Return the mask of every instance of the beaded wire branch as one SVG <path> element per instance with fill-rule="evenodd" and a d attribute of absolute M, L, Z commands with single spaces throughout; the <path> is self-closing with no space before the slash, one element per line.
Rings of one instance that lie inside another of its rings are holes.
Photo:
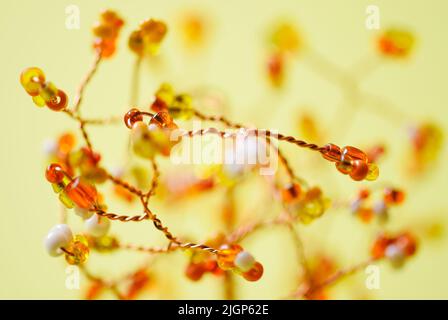
<path fill-rule="evenodd" d="M 130 49 L 136 56 L 131 94 L 131 108 L 124 116 L 124 123 L 130 130 L 130 139 L 133 152 L 138 156 L 149 161 L 152 172 L 152 179 L 143 171 L 133 171 L 135 183 L 130 183 L 124 178 L 125 174 L 113 174 L 101 165 L 101 155 L 96 151 L 87 131 L 88 126 L 119 123 L 119 118 L 101 119 L 86 119 L 80 113 L 85 89 L 103 61 L 112 57 L 116 49 L 116 41 L 124 22 L 114 11 L 108 10 L 102 13 L 93 30 L 95 54 L 93 64 L 82 81 L 71 106 L 65 92 L 47 80 L 43 71 L 35 67 L 25 69 L 21 74 L 20 82 L 35 104 L 64 114 L 78 123 L 84 145 L 77 150 L 73 134 L 61 135 L 51 150 L 51 162 L 44 173 L 64 207 L 61 223 L 51 229 L 44 243 L 50 256 L 64 256 L 67 263 L 79 266 L 90 282 L 85 298 L 94 299 L 107 289 L 120 299 L 135 299 L 142 293 L 150 281 L 150 269 L 153 259 L 167 253 L 183 250 L 188 252 L 190 259 L 185 271 L 186 276 L 193 281 L 199 281 L 207 272 L 224 280 L 224 298 L 235 299 L 235 289 L 231 274 L 237 274 L 249 281 L 257 281 L 263 276 L 263 265 L 239 244 L 243 239 L 260 229 L 283 224 L 293 237 L 303 271 L 303 276 L 295 291 L 288 294 L 289 298 L 321 299 L 327 297 L 326 289 L 341 279 L 363 268 L 374 261 L 387 258 L 397 267 L 416 252 L 415 235 L 406 231 L 394 235 L 382 233 L 373 244 L 370 259 L 350 268 L 337 270 L 323 256 L 316 266 L 311 266 L 304 254 L 302 240 L 296 228 L 297 223 L 307 224 L 322 216 L 331 205 L 329 200 L 319 187 L 311 186 L 296 174 L 276 142 L 283 142 L 318 153 L 328 162 L 333 162 L 338 171 L 356 181 L 377 179 L 379 170 L 375 162 L 384 151 L 381 146 L 366 152 L 352 146 L 340 147 L 331 143 L 321 146 L 279 133 L 249 127 L 233 122 L 222 116 L 209 116 L 194 107 L 193 99 L 189 94 L 177 93 L 168 83 L 161 84 L 148 109 L 134 107 L 138 97 L 137 85 L 139 70 L 143 58 L 157 53 L 168 29 L 164 22 L 154 19 L 146 20 L 130 35 L 128 43 Z M 214 135 L 222 139 L 235 139 L 243 131 L 246 146 L 252 143 L 249 138 L 264 142 L 269 151 L 276 154 L 287 177 L 287 183 L 269 177 L 274 196 L 282 204 L 283 212 L 273 219 L 258 221 L 235 227 L 235 186 L 247 171 L 254 171 L 259 165 L 244 165 L 242 170 L 220 165 L 204 178 L 196 178 L 184 184 L 176 180 L 177 190 L 170 190 L 168 186 L 162 186 L 157 158 L 170 156 L 174 149 L 181 141 L 197 136 Z M 221 183 L 226 186 L 227 196 L 222 215 L 227 232 L 201 243 L 185 241 L 181 236 L 173 234 L 150 208 L 150 200 L 163 187 L 179 198 L 184 194 L 194 194 L 206 191 Z M 91 250 L 103 253 L 119 250 L 132 250 L 148 254 L 150 258 L 133 273 L 115 280 L 104 279 L 91 273 L 85 265 Z M 370 222 L 375 217 L 386 222 L 390 208 L 403 203 L 404 193 L 399 189 L 387 186 L 381 189 L 361 189 L 352 202 L 343 204 L 364 222 Z M 274 49 L 268 63 L 268 77 L 275 87 L 281 86 L 284 81 L 287 63 L 301 47 L 298 36 L 291 26 L 282 23 L 272 34 Z M 109 235 L 110 221 L 127 222 L 150 222 L 168 241 L 165 247 L 148 247 L 122 243 L 115 236 Z M 393 29 L 384 33 L 378 42 L 381 54 L 394 58 L 407 56 L 413 44 L 413 38 L 408 32 Z M 95 187 L 107 181 L 113 183 L 115 195 L 127 202 L 140 201 L 142 212 L 130 216 L 109 211 L 105 198 Z M 432 137 L 440 135 L 435 126 L 423 126 L 416 133 L 415 152 L 417 160 L 432 158 L 435 147 Z M 313 63 L 322 73 L 343 86 L 349 98 L 357 88 L 350 78 L 314 54 L 309 54 Z M 218 129 L 214 127 L 194 130 L 181 130 L 175 122 L 178 118 L 184 120 L 196 119 L 217 124 L 233 131 Z M 71 209 L 85 221 L 85 233 L 74 235 L 66 223 L 66 209 Z M 199 41 L 201 28 L 196 19 L 187 36 Z M 306 134 L 313 136 L 315 124 L 308 118 Z"/>

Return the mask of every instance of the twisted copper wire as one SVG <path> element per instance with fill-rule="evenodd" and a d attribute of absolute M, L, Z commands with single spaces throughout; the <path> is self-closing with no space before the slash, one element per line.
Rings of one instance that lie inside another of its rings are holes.
<path fill-rule="evenodd" d="M 125 245 L 120 245 L 120 248 L 123 249 L 127 249 L 141 252 L 152 253 L 166 253 L 171 252 L 175 250 L 180 247 L 173 247 L 173 246 L 165 248 L 157 247 L 147 247 L 139 245 L 129 244 L 123 244 Z"/>
<path fill-rule="evenodd" d="M 74 112 L 78 112 L 80 106 L 82 101 L 84 89 L 90 81 L 97 70 L 99 65 L 101 61 L 101 53 L 97 52 L 93 63 L 78 89 L 73 108 Z"/>
<path fill-rule="evenodd" d="M 180 248 L 185 249 L 201 249 L 201 250 L 209 252 L 213 254 L 218 254 L 219 252 L 219 250 L 208 246 L 203 244 L 187 243 L 180 243 L 179 246 Z"/>
<path fill-rule="evenodd" d="M 155 191 L 158 186 L 160 174 L 157 164 L 153 158 L 151 161 L 153 173 L 152 183 L 150 188 L 146 194 L 144 195 L 145 197 L 145 202 L 147 203 L 149 198 L 156 193 L 155 192 Z"/>
<path fill-rule="evenodd" d="M 115 177 L 109 173 L 107 173 L 107 178 L 113 182 L 114 183 L 121 186 L 129 191 L 134 194 L 135 194 L 140 197 L 144 195 L 143 192 L 130 184 L 116 177 Z"/>
<path fill-rule="evenodd" d="M 147 220 L 149 217 L 146 213 L 142 215 L 129 216 L 125 215 L 121 215 L 113 213 L 106 212 L 100 209 L 95 210 L 95 211 L 98 215 L 106 218 L 112 220 L 116 220 L 124 222 L 131 222 L 131 221 L 135 222 L 139 222 L 145 220 Z"/>

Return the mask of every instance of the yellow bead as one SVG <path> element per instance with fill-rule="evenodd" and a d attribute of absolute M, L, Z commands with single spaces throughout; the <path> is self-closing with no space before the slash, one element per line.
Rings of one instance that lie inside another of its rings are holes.
<path fill-rule="evenodd" d="M 76 265 L 83 264 L 88 258 L 90 250 L 89 249 L 87 240 L 84 236 L 80 235 L 76 235 L 72 241 L 68 246 L 66 250 L 65 258 L 68 263 L 72 265 Z"/>
<path fill-rule="evenodd" d="M 171 85 L 167 83 L 162 83 L 155 95 L 157 98 L 161 100 L 168 106 L 172 105 L 174 98 L 174 91 Z"/>
<path fill-rule="evenodd" d="M 373 163 L 370 163 L 368 166 L 368 173 L 365 179 L 369 181 L 373 181 L 377 179 L 379 175 L 379 169 L 377 165 Z"/>
<path fill-rule="evenodd" d="M 38 95 L 42 87 L 42 85 L 45 81 L 45 76 L 42 70 L 38 68 L 34 67 L 33 67 L 25 69 L 21 74 L 20 79 L 21 84 L 28 94 L 34 96 Z"/>
<path fill-rule="evenodd" d="M 144 158 L 151 159 L 156 155 L 157 151 L 155 146 L 151 140 L 151 135 L 149 130 L 148 125 L 141 121 L 134 123 L 131 132 L 131 137 L 132 147 L 135 154 L 139 156 Z"/>
<path fill-rule="evenodd" d="M 192 99 L 190 95 L 186 94 L 181 94 L 176 96 L 172 103 L 169 107 L 169 112 L 172 117 L 176 119 L 182 119 L 187 120 L 191 118 L 194 114 L 194 112 L 192 104 Z"/>
<path fill-rule="evenodd" d="M 48 102 L 55 98 L 58 92 L 58 90 L 56 86 L 51 82 L 46 82 L 43 87 L 40 93 L 40 95 L 45 102 Z"/>
<path fill-rule="evenodd" d="M 45 106 L 45 100 L 39 95 L 35 95 L 37 96 L 33 96 L 32 99 L 36 106 L 41 107 Z"/>
<path fill-rule="evenodd" d="M 63 191 L 59 193 L 59 199 L 63 204 L 66 208 L 70 209 L 74 207 L 74 204 L 72 200 L 68 197 L 67 193 Z"/>

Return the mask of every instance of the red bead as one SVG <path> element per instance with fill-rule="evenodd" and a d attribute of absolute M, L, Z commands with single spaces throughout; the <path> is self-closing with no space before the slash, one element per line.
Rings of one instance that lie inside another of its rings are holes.
<path fill-rule="evenodd" d="M 130 129 L 132 129 L 132 127 L 136 122 L 144 120 L 143 119 L 143 117 L 141 113 L 138 109 L 134 108 L 133 108 L 127 112 L 124 117 L 124 121 L 126 126 Z"/>
<path fill-rule="evenodd" d="M 367 176 L 369 169 L 367 162 L 362 160 L 354 160 L 352 163 L 352 167 L 353 167 L 349 174 L 352 179 L 356 181 L 360 181 L 364 179 Z"/>
<path fill-rule="evenodd" d="M 58 164 L 52 163 L 54 164 L 51 164 L 47 167 L 45 175 L 48 182 L 49 181 L 51 183 L 61 183 L 65 175 L 61 166 Z"/>
<path fill-rule="evenodd" d="M 351 146 L 347 146 L 343 148 L 341 152 L 342 153 L 342 157 L 341 160 L 349 161 L 350 160 L 361 160 L 365 162 L 367 162 L 367 155 L 361 150 L 357 148 Z"/>
<path fill-rule="evenodd" d="M 322 156 L 326 159 L 333 162 L 337 162 L 340 161 L 341 157 L 341 149 L 336 145 L 330 143 L 324 146 L 325 150 L 322 152 Z"/>
<path fill-rule="evenodd" d="M 203 265 L 203 263 L 190 263 L 187 267 L 185 273 L 188 278 L 193 281 L 198 281 L 201 279 L 205 272 L 206 271 Z"/>
<path fill-rule="evenodd" d="M 417 246 L 417 242 L 413 235 L 409 233 L 404 233 L 396 238 L 395 243 L 396 245 L 402 249 L 406 256 L 411 256 L 416 252 Z"/>
<path fill-rule="evenodd" d="M 79 208 L 86 209 L 91 209 L 94 207 L 97 200 L 97 192 L 95 187 L 85 182 L 81 181 L 80 177 L 77 177 L 69 183 L 65 189 L 65 191 L 68 196 Z"/>
<path fill-rule="evenodd" d="M 55 111 L 59 111 L 63 109 L 67 106 L 68 102 L 67 96 L 63 90 L 58 89 L 58 91 L 55 97 L 49 100 L 46 104 L 51 110 Z"/>
<path fill-rule="evenodd" d="M 386 188 L 384 191 L 384 199 L 386 203 L 391 204 L 400 204 L 404 201 L 405 197 L 405 195 L 403 191 L 396 189 L 390 188 Z"/>
<path fill-rule="evenodd" d="M 249 271 L 242 274 L 245 279 L 249 281 L 255 281 L 259 280 L 262 276 L 264 271 L 264 269 L 261 263 L 257 262 L 256 262 L 254 266 Z"/>
<path fill-rule="evenodd" d="M 384 257 L 385 251 L 388 246 L 394 241 L 384 235 L 380 235 L 375 241 L 373 246 L 371 250 L 371 255 L 374 259 L 378 259 Z"/>

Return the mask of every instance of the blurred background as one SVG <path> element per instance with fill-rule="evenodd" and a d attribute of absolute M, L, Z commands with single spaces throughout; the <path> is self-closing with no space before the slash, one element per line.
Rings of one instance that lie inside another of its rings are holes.
<path fill-rule="evenodd" d="M 128 109 L 134 56 L 127 47 L 127 36 L 144 19 L 153 17 L 166 21 L 169 30 L 158 57 L 142 64 L 138 104 L 145 108 L 161 82 L 168 81 L 181 91 L 211 93 L 221 101 L 219 112 L 236 121 L 273 129 L 299 137 L 303 134 L 303 115 L 313 118 L 320 135 L 314 136 L 318 143 L 332 142 L 341 145 L 370 146 L 381 142 L 388 149 L 380 164 L 381 174 L 375 186 L 391 184 L 405 190 L 407 196 L 404 204 L 392 212 L 387 230 L 415 230 L 419 236 L 419 251 L 403 268 L 396 270 L 381 262 L 381 285 L 379 290 L 366 290 L 363 270 L 331 287 L 329 298 L 432 299 L 448 299 L 448 250 L 445 230 L 447 226 L 447 149 L 442 145 L 437 161 L 431 162 L 425 173 L 416 177 L 409 174 L 410 152 L 409 128 L 424 123 L 435 123 L 444 133 L 448 127 L 446 82 L 448 47 L 446 41 L 448 3 L 442 0 L 416 1 L 311 0 L 235 1 L 136 0 L 132 1 L 2 1 L 0 13 L 1 65 L 2 73 L 0 101 L 3 121 L 0 127 L 2 182 L 0 197 L 0 299 L 75 299 L 82 298 L 87 280 L 82 279 L 80 291 L 66 289 L 65 261 L 47 256 L 41 243 L 49 229 L 59 221 L 59 204 L 44 176 L 46 160 L 43 150 L 44 141 L 68 131 L 78 134 L 76 124 L 64 115 L 35 107 L 18 82 L 20 71 L 29 66 L 39 66 L 51 81 L 65 90 L 72 102 L 77 87 L 93 60 L 91 27 L 103 8 L 115 9 L 125 20 L 116 55 L 101 64 L 98 72 L 85 92 L 82 114 L 88 117 L 122 116 Z M 307 256 L 330 255 L 340 269 L 364 261 L 379 225 L 363 224 L 342 207 L 329 210 L 322 218 L 308 226 L 300 226 Z M 253 284 L 237 278 L 237 298 L 272 299 L 285 297 L 297 287 L 297 259 L 289 235 L 281 228 L 272 227 L 253 235 L 243 243 L 265 266 L 265 276 Z M 173 232 L 200 242 L 223 228 L 217 212 L 225 199 L 224 189 L 169 205 L 157 200 L 152 208 Z M 154 265 L 155 281 L 141 298 L 166 298 L 207 299 L 222 298 L 222 282 L 210 276 L 193 283 L 183 276 L 188 260 L 182 252 L 157 259 Z M 319 185 L 332 199 L 349 200 L 365 182 L 355 183 L 332 168 L 316 154 L 285 145 L 285 153 L 298 174 L 312 184 Z M 285 79 L 281 88 L 272 87 L 266 72 L 266 64 L 270 51 L 269 34 L 278 22 L 286 21 L 295 27 L 300 37 L 300 48 L 287 65 Z M 111 169 L 118 167 L 127 159 L 128 128 L 121 124 L 114 126 L 93 128 L 89 130 L 93 143 L 102 154 L 104 166 Z M 415 47 L 407 59 L 380 59 L 375 41 L 383 29 L 396 26 L 411 31 L 416 39 Z M 92 254 L 88 265 L 93 273 L 113 278 L 131 271 L 144 259 L 143 254 L 125 252 L 103 256 Z M 260 178 L 253 178 L 238 189 L 238 222 L 242 223 L 261 216 L 270 200 L 260 189 Z M 333 66 L 342 70 L 355 70 L 359 76 L 358 88 L 383 99 L 369 105 L 348 105 L 339 82 L 332 77 Z M 153 246 L 165 244 L 164 240 L 150 224 L 122 224 L 114 222 L 111 229 L 122 241 Z M 198 42 L 186 42 L 185 20 L 197 16 L 203 32 Z M 367 5 L 376 5 L 380 11 L 380 30 L 370 30 L 365 26 Z M 76 5 L 80 13 L 80 29 L 66 29 L 66 7 Z M 114 212 L 130 213 L 138 209 L 113 199 L 107 202 Z M 82 230 L 80 220 L 70 215 L 69 222 L 76 231 Z M 161 162 L 162 173 L 170 168 L 169 159 Z"/>

